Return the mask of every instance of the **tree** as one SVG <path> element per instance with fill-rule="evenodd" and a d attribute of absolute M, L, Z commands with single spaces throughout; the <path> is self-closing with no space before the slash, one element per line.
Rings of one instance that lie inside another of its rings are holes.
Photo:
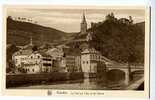
<path fill-rule="evenodd" d="M 11 16 L 8 16 L 7 18 L 7 22 L 11 20 L 13 20 Z"/>
<path fill-rule="evenodd" d="M 91 27 L 94 29 L 89 29 L 94 31 L 93 38 L 93 46 L 105 56 L 109 58 L 110 59 L 120 62 L 130 63 L 139 62 L 143 62 L 144 55 L 144 35 L 142 31 L 138 26 L 134 24 L 130 24 L 128 21 L 126 22 L 125 23 L 118 20 L 114 17 L 115 16 L 110 14 L 106 16 L 108 18 L 101 24 L 95 25 L 98 27 Z M 126 18 L 122 18 L 120 19 L 124 19 Z"/>
<path fill-rule="evenodd" d="M 106 20 L 111 21 L 116 21 L 118 19 L 116 18 L 115 17 L 115 16 L 113 12 L 111 13 L 106 16 Z"/>
<path fill-rule="evenodd" d="M 6 70 L 7 73 L 12 72 L 14 73 L 15 71 L 15 65 L 13 61 L 12 60 L 8 60 L 10 61 L 7 61 L 7 65 Z"/>

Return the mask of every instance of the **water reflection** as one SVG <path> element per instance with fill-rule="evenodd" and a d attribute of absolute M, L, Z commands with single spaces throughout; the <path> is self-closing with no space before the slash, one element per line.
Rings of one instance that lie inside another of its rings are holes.
<path fill-rule="evenodd" d="M 121 85 L 119 85 L 119 88 L 117 84 L 119 83 L 111 83 L 111 84 L 104 78 L 85 78 L 87 79 L 73 80 L 66 81 L 54 82 L 44 83 L 40 85 L 30 85 L 19 87 L 16 88 L 27 89 L 58 89 L 73 90 L 101 90 L 116 89 L 120 89 Z"/>

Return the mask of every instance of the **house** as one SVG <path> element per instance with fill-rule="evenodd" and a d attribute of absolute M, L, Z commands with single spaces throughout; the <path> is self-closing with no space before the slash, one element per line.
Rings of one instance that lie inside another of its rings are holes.
<path fill-rule="evenodd" d="M 73 55 L 66 55 L 64 58 L 63 56 L 59 62 L 59 72 L 71 72 L 69 73 L 75 72 L 79 72 L 79 71 L 80 67 L 79 69 L 80 65 L 80 62 L 79 64 L 80 60 L 80 59 L 77 59 L 77 56 Z M 78 60 L 78 62 L 76 61 Z M 79 66 L 78 66 L 78 65 L 79 65 Z"/>
<path fill-rule="evenodd" d="M 81 55 L 77 55 L 76 57 L 75 55 L 75 62 L 76 72 L 82 72 L 81 63 Z"/>
<path fill-rule="evenodd" d="M 45 53 L 36 51 L 34 52 L 27 51 L 27 53 L 24 49 L 24 51 L 20 51 L 16 52 L 13 56 L 13 61 L 15 62 L 16 70 L 20 72 L 27 73 L 33 73 L 48 72 L 52 72 L 53 61 L 51 56 L 46 54 Z"/>
<path fill-rule="evenodd" d="M 21 65 L 22 63 L 21 62 L 27 61 L 24 59 L 27 59 L 28 55 L 30 55 L 33 51 L 29 49 L 27 50 L 20 50 L 16 52 L 12 55 L 12 59 L 14 63 L 16 68 L 19 69 L 17 68 L 23 67 Z"/>
<path fill-rule="evenodd" d="M 51 48 L 53 49 L 48 49 L 50 50 L 46 51 L 46 55 L 47 54 L 51 56 L 55 59 L 57 59 L 61 58 L 64 54 L 63 50 L 60 48 Z"/>
<path fill-rule="evenodd" d="M 41 65 L 41 70 L 39 71 L 44 72 L 52 72 L 53 70 L 52 71 L 53 63 L 53 58 L 49 55 L 45 53 L 41 52 L 37 52 L 36 54 L 33 54 L 35 58 L 36 56 L 40 57 L 40 65 L 41 63 L 40 67 Z M 32 55 L 31 54 L 31 56 L 32 56 Z"/>
<path fill-rule="evenodd" d="M 45 53 L 49 55 L 53 58 L 53 71 L 56 72 L 67 72 L 66 65 L 66 61 L 64 57 L 63 58 L 64 54 L 64 53 L 62 49 L 60 48 L 54 48 L 50 49 Z"/>
<path fill-rule="evenodd" d="M 76 61 L 76 57 L 78 57 L 72 53 L 74 52 L 70 52 L 70 48 L 62 48 L 59 46 L 56 48 L 51 49 L 46 52 L 48 55 L 52 56 L 52 57 L 54 60 L 54 70 L 60 72 L 73 72 L 77 71 Z M 78 62 L 80 62 L 79 60 Z"/>
<path fill-rule="evenodd" d="M 104 71 L 106 68 L 105 59 L 104 61 L 103 57 L 100 52 L 99 52 L 93 48 L 88 48 L 84 50 L 81 54 L 81 63 L 82 71 L 85 73 L 96 73 Z"/>
<path fill-rule="evenodd" d="M 70 72 L 75 72 L 76 71 L 75 60 L 75 56 L 70 55 L 66 55 L 65 59 L 67 71 Z"/>
<path fill-rule="evenodd" d="M 80 69 L 81 65 L 81 56 L 79 55 L 81 55 L 79 50 L 75 49 L 74 49 L 68 48 L 70 49 L 64 49 L 64 54 L 63 59 L 64 59 L 66 63 L 65 67 L 66 65 L 67 71 L 68 72 L 80 72 L 81 68 Z"/>

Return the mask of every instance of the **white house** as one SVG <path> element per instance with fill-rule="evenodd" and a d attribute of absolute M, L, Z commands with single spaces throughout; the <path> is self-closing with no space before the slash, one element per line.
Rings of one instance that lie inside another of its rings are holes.
<path fill-rule="evenodd" d="M 23 69 L 28 73 L 32 73 L 47 72 L 52 72 L 53 61 L 51 56 L 48 55 L 44 53 L 40 52 L 36 52 L 32 53 L 31 55 L 29 55 L 26 63 L 23 63 Z"/>
<path fill-rule="evenodd" d="M 100 54 L 101 53 L 97 51 L 93 48 L 87 48 L 89 49 L 85 49 L 81 54 L 81 63 L 82 71 L 85 73 L 97 73 L 102 71 L 106 68 L 105 61 L 103 58 L 104 57 Z"/>
<path fill-rule="evenodd" d="M 27 57 L 34 51 L 31 50 L 20 50 L 16 52 L 12 55 L 12 59 L 16 67 L 16 68 L 20 68 L 21 66 L 21 62 L 22 62 L 26 61 Z"/>
<path fill-rule="evenodd" d="M 15 64 L 17 71 L 25 73 L 33 73 L 48 72 L 52 72 L 53 61 L 51 56 L 41 52 L 36 51 L 34 52 L 30 52 L 30 51 L 25 53 L 25 50 L 24 52 L 20 51 L 19 51 L 15 53 L 12 58 L 15 63 Z"/>

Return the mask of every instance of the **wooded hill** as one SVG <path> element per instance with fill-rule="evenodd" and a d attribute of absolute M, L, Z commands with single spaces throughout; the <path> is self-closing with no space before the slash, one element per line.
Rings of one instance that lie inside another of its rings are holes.
<path fill-rule="evenodd" d="M 144 52 L 145 28 L 145 22 L 134 24 L 133 23 L 132 19 L 128 19 L 124 18 L 118 19 L 112 14 L 110 14 L 106 16 L 106 20 L 97 23 L 93 25 L 94 26 L 87 31 L 93 31 L 93 40 L 92 44 L 97 50 L 101 51 L 102 54 L 110 59 L 120 62 L 130 62 L 143 63 L 144 61 Z"/>
<path fill-rule="evenodd" d="M 34 44 L 39 45 L 43 43 L 41 42 L 49 43 L 53 43 L 55 41 L 64 41 L 68 39 L 72 34 L 70 32 L 69 34 L 59 30 L 53 28 L 41 26 L 41 25 L 31 23 L 27 22 L 24 22 L 12 20 L 11 16 L 10 18 L 9 16 L 7 19 L 7 44 L 11 44 L 20 45 L 20 46 L 28 44 L 30 41 L 30 37 L 32 34 L 33 42 Z"/>

